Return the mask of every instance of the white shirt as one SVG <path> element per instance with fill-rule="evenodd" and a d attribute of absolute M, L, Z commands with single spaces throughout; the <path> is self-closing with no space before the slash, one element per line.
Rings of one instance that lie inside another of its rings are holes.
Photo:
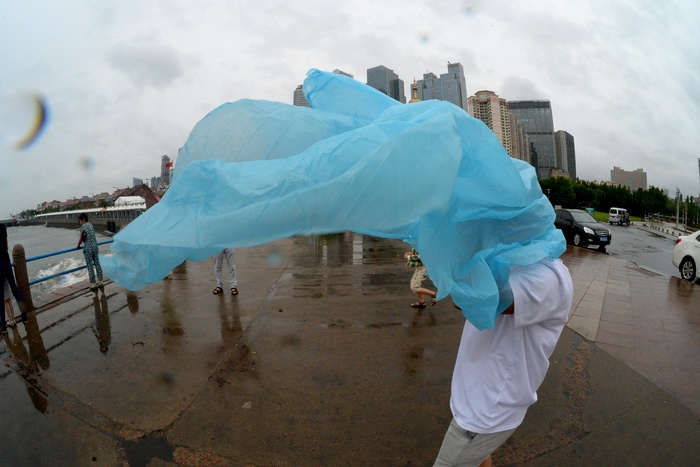
<path fill-rule="evenodd" d="M 455 420 L 463 429 L 479 433 L 493 433 L 513 429 L 521 424 L 527 410 L 537 399 L 536 392 L 545 377 L 549 364 L 549 360 L 568 317 L 572 302 L 573 286 L 568 270 L 560 260 L 546 259 L 532 265 L 511 267 L 510 283 L 514 298 L 514 314 L 497 316 L 494 328 L 480 331 L 466 320 L 452 379 L 451 407 Z"/>

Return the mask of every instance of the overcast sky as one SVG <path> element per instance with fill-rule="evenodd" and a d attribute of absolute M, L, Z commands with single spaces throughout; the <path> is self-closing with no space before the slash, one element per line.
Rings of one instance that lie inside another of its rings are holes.
<path fill-rule="evenodd" d="M 366 69 L 380 64 L 392 69 L 406 82 L 406 95 L 410 99 L 410 83 L 428 70 L 438 75 L 447 71 L 447 61 L 464 65 L 468 95 L 485 88 L 508 100 L 547 99 L 552 103 L 555 130 L 566 130 L 575 137 L 578 177 L 589 180 L 609 180 L 614 165 L 626 170 L 645 169 L 649 185 L 696 196 L 700 191 L 698 163 L 700 149 L 700 2 L 693 0 L 658 1 L 642 0 L 551 0 L 402 0 L 211 1 L 91 0 L 0 0 L 0 219 L 54 198 L 60 201 L 132 185 L 132 177 L 145 179 L 159 175 L 162 154 L 174 158 L 196 122 L 216 106 L 245 97 L 291 103 L 293 92 L 310 68 L 343 70 L 366 83 Z M 25 149 L 16 149 L 19 140 L 30 130 L 34 95 L 43 96 L 49 108 L 49 121 L 37 140 Z"/>

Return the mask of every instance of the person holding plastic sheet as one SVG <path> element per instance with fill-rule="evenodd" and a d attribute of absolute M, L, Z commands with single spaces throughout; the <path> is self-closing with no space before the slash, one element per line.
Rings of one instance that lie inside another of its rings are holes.
<path fill-rule="evenodd" d="M 450 404 L 453 415 L 434 466 L 490 466 L 492 453 L 509 438 L 522 422 L 529 407 L 537 401 L 537 390 L 544 379 L 549 365 L 549 360 L 569 315 L 573 293 L 573 284 L 567 268 L 559 259 L 548 258 L 531 265 L 511 267 L 509 284 L 512 302 L 496 319 L 493 329 L 479 330 L 466 320 L 453 373 Z"/>

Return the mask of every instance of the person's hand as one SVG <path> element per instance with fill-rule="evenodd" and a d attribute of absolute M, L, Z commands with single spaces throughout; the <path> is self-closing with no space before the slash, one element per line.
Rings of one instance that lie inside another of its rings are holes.
<path fill-rule="evenodd" d="M 76 250 L 79 250 L 80 249 L 80 245 L 79 244 L 76 248 Z"/>

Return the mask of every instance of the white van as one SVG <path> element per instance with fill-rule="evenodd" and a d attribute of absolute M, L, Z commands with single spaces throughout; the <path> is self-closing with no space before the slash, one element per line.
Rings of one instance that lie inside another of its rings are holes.
<path fill-rule="evenodd" d="M 630 225 L 629 214 L 625 208 L 612 207 L 609 211 L 609 221 L 610 225 L 615 224 L 621 225 L 625 224 Z"/>

